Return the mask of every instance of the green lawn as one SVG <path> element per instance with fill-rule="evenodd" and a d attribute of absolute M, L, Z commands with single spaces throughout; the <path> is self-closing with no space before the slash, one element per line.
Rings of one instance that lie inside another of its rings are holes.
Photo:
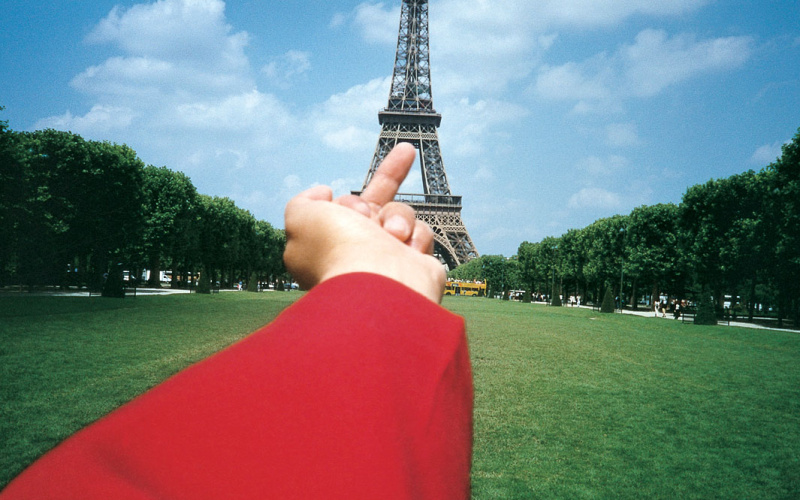
<path fill-rule="evenodd" d="M 241 292 L 210 295 L 178 295 L 119 299 L 50 297 L 45 298 L 0 296 L 0 488 L 29 463 L 66 437 L 183 368 L 216 352 L 270 321 L 281 310 L 298 297 L 297 293 L 270 293 L 254 294 Z"/>
<path fill-rule="evenodd" d="M 667 320 L 595 313 L 583 309 L 555 308 L 464 297 L 446 297 L 444 305 L 467 318 L 476 392 L 473 491 L 477 498 L 800 498 L 800 335 L 723 327 L 699 327 Z M 28 463 L 68 435 L 171 374 L 237 340 L 270 319 L 299 295 L 295 293 L 225 293 L 211 296 L 140 297 L 135 299 L 0 297 L 0 486 L 6 483 Z"/>
<path fill-rule="evenodd" d="M 604 315 L 587 310 L 455 298 L 444 301 L 447 307 L 467 318 L 476 390 L 475 452 L 473 470 L 473 491 L 476 498 L 800 498 L 800 335 L 723 327 L 701 327 L 668 320 L 620 315 Z"/>

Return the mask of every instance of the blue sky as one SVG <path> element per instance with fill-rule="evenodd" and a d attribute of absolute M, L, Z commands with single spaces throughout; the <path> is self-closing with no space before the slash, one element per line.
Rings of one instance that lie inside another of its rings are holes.
<path fill-rule="evenodd" d="M 439 130 L 443 157 L 453 194 L 463 195 L 463 219 L 480 254 L 514 255 L 519 244 L 585 226 L 601 217 L 628 213 L 636 206 L 678 201 L 689 186 L 764 166 L 780 155 L 780 145 L 791 139 L 800 125 L 800 2 L 792 1 L 652 0 L 431 0 L 430 7 L 433 102 L 444 119 Z M 27 1 L 4 0 L 0 22 L 0 104 L 7 108 L 0 116 L 15 130 L 64 129 L 91 139 L 129 144 L 146 163 L 186 172 L 201 193 L 228 197 L 257 216 L 281 228 L 283 207 L 292 194 L 315 184 L 330 184 L 339 195 L 361 187 L 378 138 L 377 111 L 386 105 L 395 50 L 400 1 L 368 2 L 336 0 L 298 2 L 197 0 L 123 1 L 54 0 L 38 8 Z M 403 191 L 419 193 L 421 182 L 416 168 Z"/>

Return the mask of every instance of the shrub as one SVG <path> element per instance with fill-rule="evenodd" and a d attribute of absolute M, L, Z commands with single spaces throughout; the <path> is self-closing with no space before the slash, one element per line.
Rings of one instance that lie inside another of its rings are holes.
<path fill-rule="evenodd" d="M 124 298 L 125 294 L 124 285 L 122 265 L 120 264 L 110 266 L 106 279 L 103 285 L 102 292 L 102 297 L 119 298 Z"/>
<path fill-rule="evenodd" d="M 554 283 L 553 286 L 552 293 L 551 306 L 559 307 L 563 305 L 560 297 L 560 287 L 558 283 Z"/>
<path fill-rule="evenodd" d="M 202 294 L 210 294 L 211 292 L 210 281 L 208 275 L 204 267 L 202 268 L 199 274 L 196 292 Z"/>
<path fill-rule="evenodd" d="M 706 287 L 703 287 L 697 301 L 697 312 L 694 318 L 694 324 L 703 325 L 717 325 L 717 319 L 713 299 L 710 293 Z"/>
<path fill-rule="evenodd" d="M 613 294 L 611 290 L 611 287 L 607 287 L 601 304 L 600 313 L 613 313 L 615 309 L 615 306 Z"/>
<path fill-rule="evenodd" d="M 247 283 L 246 291 L 251 292 L 258 292 L 258 279 L 257 274 L 254 272 L 251 274 Z"/>

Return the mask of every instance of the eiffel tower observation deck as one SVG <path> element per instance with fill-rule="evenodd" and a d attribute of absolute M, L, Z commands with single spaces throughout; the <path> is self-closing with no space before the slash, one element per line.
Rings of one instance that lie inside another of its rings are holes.
<path fill-rule="evenodd" d="M 451 194 L 440 148 L 437 130 L 443 117 L 434 110 L 432 97 L 429 52 L 428 0 L 402 0 L 402 6 L 396 55 L 390 92 L 387 107 L 378 113 L 381 130 L 374 155 L 362 189 L 366 187 L 378 167 L 388 153 L 399 142 L 409 142 L 419 151 L 423 190 L 421 194 L 398 194 L 395 200 L 408 203 L 415 211 L 417 219 L 426 222 L 434 231 L 434 254 L 451 269 L 479 256 L 461 218 L 462 198 Z"/>

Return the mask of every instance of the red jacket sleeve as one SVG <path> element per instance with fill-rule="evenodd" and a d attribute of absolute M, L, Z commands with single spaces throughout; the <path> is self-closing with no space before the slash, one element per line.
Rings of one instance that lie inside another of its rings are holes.
<path fill-rule="evenodd" d="M 0 498 L 196 499 L 209 498 L 330 498 L 431 499 L 468 498 L 472 439 L 472 383 L 463 320 L 396 282 L 371 274 L 352 274 L 328 280 L 304 296 L 270 324 L 227 349 L 191 367 L 66 440 L 11 482 Z"/>

